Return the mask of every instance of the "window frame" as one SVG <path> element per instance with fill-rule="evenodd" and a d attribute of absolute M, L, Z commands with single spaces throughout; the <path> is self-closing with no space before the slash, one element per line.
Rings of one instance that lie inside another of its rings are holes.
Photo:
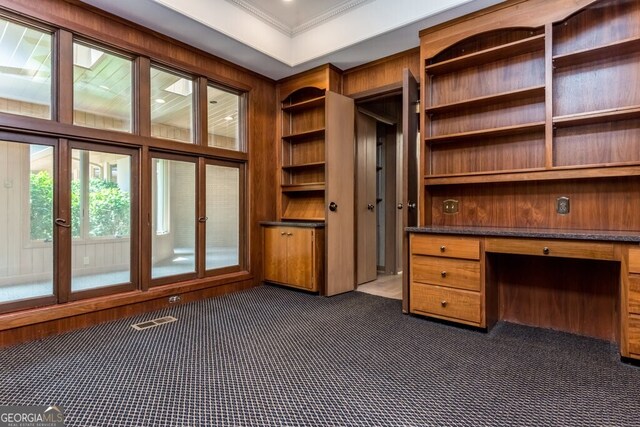
<path fill-rule="evenodd" d="M 100 143 L 100 144 L 77 140 L 71 140 L 68 145 L 68 170 L 69 174 L 68 179 L 69 203 L 68 210 L 70 219 L 72 214 L 71 195 L 72 170 L 71 166 L 73 150 L 95 151 L 105 153 L 127 155 L 131 156 L 130 171 L 131 176 L 130 185 L 130 210 L 130 236 L 128 237 L 130 245 L 130 281 L 126 282 L 79 291 L 72 291 L 73 272 L 71 260 L 73 256 L 73 247 L 74 243 L 81 245 L 100 244 L 108 244 L 122 241 L 122 239 L 112 238 L 81 239 L 75 240 L 69 231 L 68 265 L 69 275 L 66 285 L 66 289 L 69 301 L 91 298 L 135 290 L 140 287 L 140 250 L 141 246 L 139 237 L 140 223 L 140 176 L 139 163 L 140 154 L 138 149 Z M 82 234 L 89 231 L 85 230 Z"/>
<path fill-rule="evenodd" d="M 246 90 L 242 90 L 222 85 L 211 80 L 206 80 L 206 86 L 207 90 L 204 102 L 206 105 L 204 115 L 206 118 L 201 124 L 202 130 L 202 144 L 208 148 L 224 150 L 230 153 L 247 153 L 247 140 L 246 136 L 247 128 L 247 100 L 248 94 Z M 209 133 L 208 124 L 208 115 L 209 111 L 208 92 L 209 87 L 235 95 L 238 97 L 238 133 L 237 137 L 238 145 L 238 150 L 221 147 L 208 145 L 208 137 Z"/>
<path fill-rule="evenodd" d="M 30 240 L 30 191 L 27 192 L 28 197 L 23 197 L 21 205 L 25 212 L 29 212 L 29 219 L 23 222 L 21 233 L 26 244 L 23 249 L 36 249 L 51 246 L 52 250 L 52 295 L 48 295 L 31 298 L 10 301 L 0 303 L 0 314 L 13 311 L 56 304 L 59 296 L 59 283 L 57 271 L 59 267 L 56 262 L 59 255 L 60 246 L 58 236 L 58 228 L 52 223 L 53 231 L 53 237 L 52 242 L 47 243 Z M 52 219 L 57 218 L 58 208 L 59 186 L 57 184 L 60 170 L 59 163 L 60 160 L 57 139 L 53 138 L 23 134 L 16 134 L 8 132 L 0 131 L 0 140 L 6 142 L 26 145 L 28 147 L 35 145 L 50 146 L 53 150 L 53 177 L 54 181 L 53 194 Z M 35 246 L 32 242 L 36 242 Z"/>
<path fill-rule="evenodd" d="M 149 78 L 148 83 L 149 97 L 148 101 L 149 105 L 148 123 L 149 127 L 149 134 L 152 138 L 156 138 L 160 140 L 180 144 L 192 145 L 196 146 L 201 145 L 198 137 L 199 129 L 202 125 L 197 119 L 199 106 L 198 97 L 198 77 L 193 74 L 186 72 L 163 63 L 157 62 L 152 59 L 149 65 Z M 151 110 L 154 102 L 153 95 L 153 78 L 151 75 L 154 69 L 191 81 L 191 101 L 190 140 L 186 141 L 153 135 L 153 127 L 154 123 Z M 179 149 L 174 151 L 179 152 Z"/>
<path fill-rule="evenodd" d="M 15 117 L 24 117 L 33 120 L 39 120 L 51 123 L 57 121 L 59 100 L 58 97 L 58 88 L 59 82 L 58 73 L 59 59 L 58 39 L 59 41 L 58 33 L 59 29 L 42 22 L 24 16 L 6 12 L 0 9 L 0 18 L 21 26 L 49 34 L 51 38 L 51 50 L 50 54 L 51 76 L 51 82 L 49 92 L 50 99 L 49 110 L 49 118 L 44 118 L 1 111 L 0 114 L 6 114 Z"/>
<path fill-rule="evenodd" d="M 72 98 L 71 103 L 72 113 L 72 124 L 81 128 L 92 129 L 99 131 L 114 132 L 118 132 L 123 134 L 134 135 L 137 133 L 139 119 L 136 104 L 136 95 L 140 91 L 136 81 L 136 76 L 138 73 L 136 61 L 136 56 L 114 48 L 108 45 L 99 43 L 90 39 L 80 36 L 74 33 L 72 38 L 71 55 L 71 68 L 72 72 L 71 81 L 72 86 L 71 90 Z M 128 60 L 131 65 L 131 74 L 130 89 L 131 100 L 130 123 L 130 129 L 127 131 L 123 130 L 98 128 L 89 126 L 80 125 L 75 123 L 75 95 L 76 95 L 74 82 L 75 76 L 73 60 L 73 44 L 78 44 L 90 48 L 102 51 L 107 54 Z"/>

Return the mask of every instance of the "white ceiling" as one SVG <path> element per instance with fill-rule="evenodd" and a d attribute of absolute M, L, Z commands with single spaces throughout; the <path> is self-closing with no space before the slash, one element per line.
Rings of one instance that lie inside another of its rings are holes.
<path fill-rule="evenodd" d="M 275 28 L 290 36 L 299 33 L 324 22 L 338 15 L 346 12 L 362 4 L 374 0 L 324 0 L 320 1 L 314 0 L 227 0 L 261 19 Z"/>
<path fill-rule="evenodd" d="M 82 0 L 85 2 L 152 29 L 276 80 L 329 62 L 343 70 L 418 46 L 420 30 L 500 2 L 505 0 L 293 0 L 289 2 L 281 0 Z"/>

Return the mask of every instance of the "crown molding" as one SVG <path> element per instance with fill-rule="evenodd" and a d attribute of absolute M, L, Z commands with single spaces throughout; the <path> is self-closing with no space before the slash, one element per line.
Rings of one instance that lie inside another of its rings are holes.
<path fill-rule="evenodd" d="M 348 0 L 341 4 L 302 24 L 292 28 L 271 15 L 254 6 L 245 0 L 226 0 L 243 9 L 279 31 L 291 37 L 317 26 L 365 3 L 373 1 L 374 0 Z"/>

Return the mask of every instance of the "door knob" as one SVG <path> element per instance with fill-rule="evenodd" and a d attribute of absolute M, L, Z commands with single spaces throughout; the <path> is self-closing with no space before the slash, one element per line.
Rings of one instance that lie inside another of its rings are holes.
<path fill-rule="evenodd" d="M 371 211 L 375 210 L 374 209 L 374 205 L 372 204 L 367 204 L 367 209 Z"/>
<path fill-rule="evenodd" d="M 330 202 L 329 206 L 329 210 L 333 212 L 336 212 L 338 207 L 336 203 L 334 202 Z"/>
<path fill-rule="evenodd" d="M 54 222 L 55 222 L 56 225 L 66 228 L 70 228 L 71 226 L 71 225 L 66 223 L 68 222 L 64 219 L 60 218 L 56 218 Z"/>
<path fill-rule="evenodd" d="M 407 204 L 407 207 L 412 210 L 416 208 L 416 203 L 414 202 L 409 201 Z"/>

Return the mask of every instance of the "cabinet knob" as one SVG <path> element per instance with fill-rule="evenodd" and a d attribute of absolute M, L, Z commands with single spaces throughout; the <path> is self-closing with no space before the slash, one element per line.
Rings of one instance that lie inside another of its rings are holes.
<path fill-rule="evenodd" d="M 447 272 L 445 271 L 441 271 L 441 273 L 440 273 L 442 278 L 445 278 L 447 276 Z"/>
<path fill-rule="evenodd" d="M 550 253 L 550 249 L 549 248 L 545 246 L 543 249 L 543 254 L 548 255 Z"/>
<path fill-rule="evenodd" d="M 330 202 L 329 206 L 329 210 L 336 213 L 338 206 L 335 202 Z"/>
<path fill-rule="evenodd" d="M 443 308 L 447 306 L 448 302 L 446 300 L 442 300 L 440 303 Z"/>
<path fill-rule="evenodd" d="M 284 232 L 279 233 L 283 236 L 287 234 L 287 233 L 283 231 Z"/>
<path fill-rule="evenodd" d="M 445 252 L 446 248 L 447 247 L 443 245 L 441 246 L 440 247 L 440 252 Z"/>
<path fill-rule="evenodd" d="M 286 236 L 291 236 L 294 234 L 290 232 L 286 234 L 288 235 Z"/>

